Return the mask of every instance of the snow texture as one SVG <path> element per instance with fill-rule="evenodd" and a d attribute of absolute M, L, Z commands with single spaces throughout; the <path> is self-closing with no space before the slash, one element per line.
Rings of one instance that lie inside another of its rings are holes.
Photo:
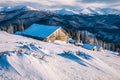
<path fill-rule="evenodd" d="M 1 35 L 0 42 L 0 80 L 120 80 L 120 75 L 119 77 L 120 69 L 120 57 L 116 55 L 116 52 L 112 52 L 110 51 L 104 50 L 104 52 L 94 51 L 88 50 L 79 46 L 76 46 L 72 44 L 67 44 L 63 42 L 59 41 L 51 42 L 43 42 L 38 40 L 30 39 L 32 38 L 27 38 L 22 36 L 9 34 L 5 32 L 0 31 L 0 37 Z M 81 52 L 78 54 L 76 54 L 76 52 Z"/>

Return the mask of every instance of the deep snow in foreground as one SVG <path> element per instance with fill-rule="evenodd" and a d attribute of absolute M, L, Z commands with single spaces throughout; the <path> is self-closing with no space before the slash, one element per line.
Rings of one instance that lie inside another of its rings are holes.
<path fill-rule="evenodd" d="M 108 51 L 106 50 L 102 52 L 95 51 L 91 51 L 83 48 L 79 46 L 75 46 L 71 44 L 66 44 L 59 41 L 57 41 L 53 43 L 48 42 L 44 42 L 37 40 L 16 35 L 12 35 L 5 32 L 0 32 L 0 57 L 0 80 L 120 80 L 120 75 L 119 77 L 120 69 L 120 57 L 115 55 L 114 52 Z M 77 51 L 81 51 L 82 53 L 78 55 L 74 53 Z M 66 51 L 71 51 L 70 54 L 65 54 Z"/>

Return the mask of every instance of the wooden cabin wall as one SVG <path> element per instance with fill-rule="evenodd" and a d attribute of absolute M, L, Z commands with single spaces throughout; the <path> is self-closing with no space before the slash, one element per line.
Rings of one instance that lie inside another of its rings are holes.
<path fill-rule="evenodd" d="M 61 28 L 59 29 L 51 35 L 48 39 L 48 41 L 51 40 L 52 41 L 56 40 L 67 41 L 68 36 L 67 35 L 67 34 L 63 32 Z"/>

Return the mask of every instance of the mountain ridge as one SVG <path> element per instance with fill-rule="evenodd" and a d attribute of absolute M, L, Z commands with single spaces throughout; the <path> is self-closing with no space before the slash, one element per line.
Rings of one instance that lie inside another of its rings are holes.
<path fill-rule="evenodd" d="M 30 6 L 26 6 L 20 5 L 19 6 L 9 7 L 0 7 L 0 11 L 7 12 L 8 12 L 21 9 L 28 10 L 33 10 L 42 11 L 40 10 L 44 11 L 48 11 L 56 14 L 65 15 L 120 15 L 120 10 L 119 9 L 105 8 L 94 8 L 90 7 L 86 8 L 76 9 L 72 10 L 72 9 L 65 8 L 53 9 L 54 10 L 50 9 L 43 10 L 41 9 L 37 9 Z"/>

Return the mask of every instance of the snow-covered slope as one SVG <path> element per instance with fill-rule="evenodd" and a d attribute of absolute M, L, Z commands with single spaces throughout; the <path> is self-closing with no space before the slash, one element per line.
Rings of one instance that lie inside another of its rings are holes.
<path fill-rule="evenodd" d="M 68 44 L 58 41 L 52 43 L 39 41 L 40 40 L 35 40 L 33 39 L 15 35 L 12 35 L 5 32 L 1 32 L 0 30 L 0 36 L 2 37 L 0 40 L 0 80 L 6 80 L 4 79 L 11 80 L 120 80 L 120 75 L 119 77 L 120 69 L 120 58 L 117 56 L 113 54 L 110 53 L 114 53 L 109 51 L 99 52 L 87 50 L 83 48 L 77 46 L 71 45 L 73 44 Z M 78 55 L 74 53 L 77 51 L 82 51 L 82 53 Z M 71 51 L 70 54 L 65 54 L 66 51 Z"/>

